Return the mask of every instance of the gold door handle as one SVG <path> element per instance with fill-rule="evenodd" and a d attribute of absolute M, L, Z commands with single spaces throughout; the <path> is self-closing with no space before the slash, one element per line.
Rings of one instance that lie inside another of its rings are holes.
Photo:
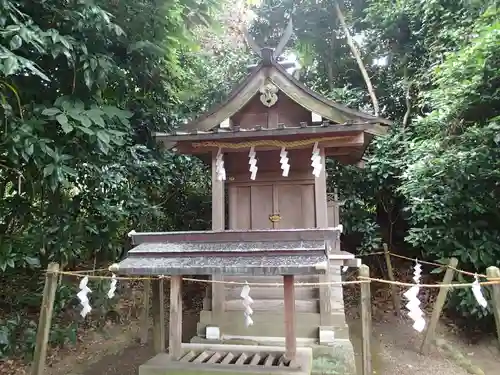
<path fill-rule="evenodd" d="M 279 222 L 281 220 L 281 216 L 278 214 L 271 214 L 273 215 L 269 215 L 269 220 L 274 223 L 277 222 Z"/>

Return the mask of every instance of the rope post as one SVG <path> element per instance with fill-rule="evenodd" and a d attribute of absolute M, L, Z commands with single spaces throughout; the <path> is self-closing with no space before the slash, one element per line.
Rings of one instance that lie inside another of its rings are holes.
<path fill-rule="evenodd" d="M 431 345 L 443 307 L 445 303 L 448 292 L 451 287 L 441 287 L 434 305 L 431 317 L 425 333 L 424 339 L 421 345 L 420 350 L 420 354 L 427 354 Z M 458 258 L 451 258 L 443 279 L 442 284 L 443 285 L 452 283 L 458 263 Z"/>
<path fill-rule="evenodd" d="M 153 324 L 153 343 L 154 349 L 156 354 L 164 353 L 165 351 L 166 338 L 165 333 L 165 303 L 164 282 L 163 278 L 159 277 L 159 278 L 153 280 L 152 291 L 152 302 Z"/>
<path fill-rule="evenodd" d="M 393 302 L 394 312 L 395 316 L 401 316 L 401 299 L 398 286 L 394 284 L 395 278 L 393 269 L 391 261 L 391 256 L 388 247 L 388 245 L 384 243 L 383 246 L 385 259 L 389 278 L 393 283 L 391 283 L 391 294 Z"/>
<path fill-rule="evenodd" d="M 42 375 L 45 369 L 48 345 L 53 309 L 59 276 L 59 265 L 56 263 L 51 263 L 48 267 L 46 275 L 39 320 L 37 331 L 36 341 L 34 355 L 31 371 L 31 375 Z"/>
<path fill-rule="evenodd" d="M 491 296 L 492 298 L 492 308 L 494 316 L 497 332 L 498 344 L 500 348 L 500 284 L 491 284 L 492 290 Z M 500 280 L 500 270 L 496 267 L 492 266 L 487 268 L 487 273 L 488 279 L 495 279 Z"/>
<path fill-rule="evenodd" d="M 361 375 L 372 375 L 372 361 L 371 350 L 372 328 L 371 293 L 371 282 L 365 279 L 364 279 L 360 286 L 361 292 L 361 327 L 362 349 L 361 347 L 362 355 L 362 368 Z M 369 266 L 362 264 L 359 268 L 359 276 L 366 278 L 370 277 Z"/>
<path fill-rule="evenodd" d="M 143 308 L 141 316 L 140 340 L 141 345 L 147 344 L 149 337 L 150 319 L 149 321 L 150 309 L 150 302 L 151 280 L 149 279 L 144 280 L 143 303 Z"/>

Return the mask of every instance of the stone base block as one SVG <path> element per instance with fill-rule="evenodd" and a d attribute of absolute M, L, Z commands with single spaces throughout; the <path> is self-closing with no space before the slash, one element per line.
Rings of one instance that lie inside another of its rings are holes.
<path fill-rule="evenodd" d="M 167 353 L 161 353 L 139 367 L 139 375 L 205 375 L 230 374 L 235 375 L 239 374 L 250 375 L 311 375 L 313 352 L 311 348 L 298 348 L 295 360 L 291 362 L 285 360 L 283 356 L 285 351 L 283 347 L 202 344 L 183 344 L 183 356 L 178 360 L 172 360 Z"/>
<path fill-rule="evenodd" d="M 335 340 L 334 343 L 327 346 L 321 345 L 313 346 L 313 356 L 312 375 L 334 374 L 349 375 L 356 375 L 356 363 L 354 349 L 350 340 L 346 339 L 347 340 Z"/>
<path fill-rule="evenodd" d="M 252 318 L 255 324 L 246 328 L 243 313 L 238 311 L 225 311 L 222 316 L 218 316 L 210 311 L 203 310 L 200 314 L 200 320 L 197 326 L 197 335 L 203 338 L 206 334 L 206 328 L 212 326 L 219 327 L 222 338 L 234 337 L 254 337 L 258 338 L 263 337 L 276 338 L 285 336 L 285 321 L 284 314 L 279 312 L 254 312 Z M 316 342 L 319 340 L 319 333 L 318 329 L 321 325 L 321 318 L 319 313 L 296 313 L 296 334 L 298 338 L 309 339 Z M 340 339 L 349 338 L 345 317 L 343 313 L 332 314 L 329 325 L 335 330 L 335 339 Z"/>
<path fill-rule="evenodd" d="M 334 342 L 327 345 L 305 344 L 307 347 L 311 348 L 313 353 L 312 370 L 311 375 L 335 374 L 344 375 L 356 375 L 356 367 L 354 349 L 350 339 L 340 339 L 336 338 Z M 201 344 L 223 344 L 229 346 L 242 345 L 255 347 L 264 345 L 261 342 L 250 339 L 238 339 L 220 340 L 216 342 L 199 337 L 194 337 L 190 342 Z M 299 342 L 298 345 L 305 345 Z"/>

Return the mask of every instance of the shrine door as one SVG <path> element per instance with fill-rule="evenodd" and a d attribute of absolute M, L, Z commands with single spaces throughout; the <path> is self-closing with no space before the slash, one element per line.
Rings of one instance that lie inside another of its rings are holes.
<path fill-rule="evenodd" d="M 236 185 L 231 186 L 229 193 L 230 197 L 229 217 L 230 229 L 244 230 L 249 229 L 282 229 L 315 228 L 315 215 L 314 184 L 308 183 L 296 183 L 256 184 L 240 186 Z"/>

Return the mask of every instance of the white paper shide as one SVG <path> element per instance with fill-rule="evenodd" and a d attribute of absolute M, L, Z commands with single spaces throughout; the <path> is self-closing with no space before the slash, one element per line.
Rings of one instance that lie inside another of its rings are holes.
<path fill-rule="evenodd" d="M 250 287 L 247 282 L 243 287 L 240 296 L 242 299 L 243 306 L 245 307 L 244 313 L 245 323 L 246 327 L 253 325 L 253 321 L 251 317 L 252 313 L 253 315 L 253 311 L 250 305 L 254 303 L 253 299 L 249 296 L 250 291 Z"/>
<path fill-rule="evenodd" d="M 86 275 L 80 282 L 79 287 L 80 291 L 78 292 L 77 297 L 79 299 L 81 306 L 82 304 L 82 309 L 80 313 L 81 316 L 84 317 L 89 313 L 90 313 L 92 309 L 91 308 L 88 297 L 88 293 L 91 293 L 91 289 L 87 286 L 89 279 Z"/>
<path fill-rule="evenodd" d="M 255 148 L 253 145 L 250 149 L 248 157 L 249 157 L 249 166 L 250 164 L 249 170 L 251 173 L 250 179 L 253 180 L 255 180 L 258 169 L 257 165 L 256 167 L 257 162 Z"/>
<path fill-rule="evenodd" d="M 117 279 L 115 274 L 112 274 L 110 285 L 110 288 L 107 294 L 108 298 L 110 299 L 114 297 L 115 295 L 116 287 L 117 283 Z"/>
<path fill-rule="evenodd" d="M 289 174 L 290 167 L 288 155 L 288 152 L 287 152 L 285 147 L 282 147 L 280 153 L 280 161 L 282 172 L 282 176 L 287 177 Z"/>
<path fill-rule="evenodd" d="M 221 181 L 226 180 L 226 171 L 224 166 L 223 153 L 221 149 L 219 147 L 216 157 L 216 175 L 218 180 Z"/>
<path fill-rule="evenodd" d="M 475 274 L 475 278 L 473 283 L 472 286 L 472 291 L 475 298 L 479 305 L 486 309 L 487 306 L 487 302 L 482 293 L 481 286 L 479 283 L 479 280 L 477 274 Z"/>
<path fill-rule="evenodd" d="M 412 287 L 402 295 L 408 300 L 406 307 L 408 310 L 408 315 L 414 322 L 413 327 L 416 331 L 421 332 L 424 330 L 426 323 L 424 317 L 424 313 L 420 307 L 421 302 L 418 298 L 419 291 L 420 289 L 419 285 L 422 271 L 421 266 L 417 261 L 415 262 L 413 279 L 416 285 L 412 286 Z"/>
<path fill-rule="evenodd" d="M 311 159 L 311 165 L 313 168 L 313 175 L 317 178 L 319 177 L 323 166 L 322 167 L 320 151 L 319 146 L 317 141 L 314 145 L 312 154 Z"/>

